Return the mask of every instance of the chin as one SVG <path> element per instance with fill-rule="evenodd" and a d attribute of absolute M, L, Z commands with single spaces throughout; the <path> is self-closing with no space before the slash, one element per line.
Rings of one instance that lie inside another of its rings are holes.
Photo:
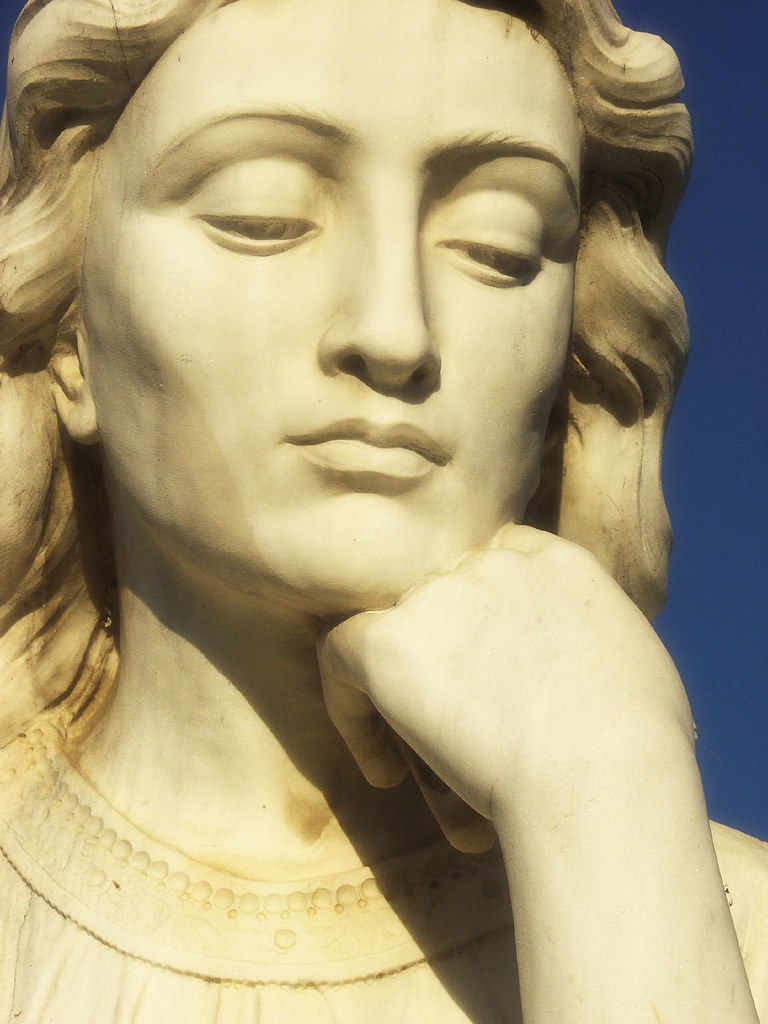
<path fill-rule="evenodd" d="M 337 575 L 330 581 L 317 580 L 318 585 L 308 596 L 315 614 L 324 619 L 332 619 L 350 616 L 359 612 L 381 610 L 391 607 L 406 593 L 428 576 L 429 572 L 416 570 L 411 566 L 390 565 L 378 575 L 373 575 L 369 568 L 366 573 L 355 572 L 353 568 Z"/>
<path fill-rule="evenodd" d="M 344 617 L 366 610 L 381 610 L 392 606 L 409 590 L 431 574 L 440 570 L 439 560 L 422 557 L 416 560 L 403 550 L 372 551 L 361 546 L 355 550 L 348 550 L 336 556 L 332 547 L 298 563 L 283 566 L 274 581 L 283 588 L 289 601 L 305 612 L 324 619 Z"/>
<path fill-rule="evenodd" d="M 408 514 L 408 510 L 389 506 L 383 509 L 374 502 L 359 502 L 332 514 L 310 517 L 288 517 L 282 520 L 279 534 L 258 547 L 269 554 L 266 574 L 273 587 L 277 586 L 291 602 L 305 612 L 325 618 L 344 617 L 360 611 L 386 609 L 426 577 L 450 569 L 466 551 L 483 543 L 452 523 L 435 522 L 434 518 Z"/>

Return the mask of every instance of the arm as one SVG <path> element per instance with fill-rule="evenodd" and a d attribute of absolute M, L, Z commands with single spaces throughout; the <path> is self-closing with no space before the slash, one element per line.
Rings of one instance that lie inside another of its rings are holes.
<path fill-rule="evenodd" d="M 511 890 L 525 1023 L 540 1024 L 757 1024 L 756 1016 L 717 867 L 693 750 L 693 732 L 687 701 L 673 664 L 644 618 L 591 557 L 572 544 L 523 528 L 509 528 L 503 534 L 503 548 L 470 555 L 453 571 L 425 582 L 388 611 L 361 614 L 333 630 L 320 653 L 328 708 L 371 782 L 392 782 L 399 774 L 389 728 L 405 740 L 469 805 L 492 820 L 499 835 Z"/>

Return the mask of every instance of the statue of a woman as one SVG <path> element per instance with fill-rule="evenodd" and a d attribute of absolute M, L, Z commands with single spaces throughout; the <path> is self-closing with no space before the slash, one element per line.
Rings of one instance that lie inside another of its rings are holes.
<path fill-rule="evenodd" d="M 707 824 L 687 703 L 676 671 L 646 620 L 663 601 L 669 533 L 659 482 L 660 443 L 688 344 L 683 304 L 661 265 L 666 230 L 688 174 L 691 143 L 675 57 L 660 40 L 625 30 L 607 0 L 476 3 L 463 0 L 30 0 L 14 30 L 0 164 L 0 335 L 2 710 L 0 717 L 0 1021 L 40 1024 L 514 1023 L 753 1024 L 768 1011 L 768 855 L 760 842 Z"/>

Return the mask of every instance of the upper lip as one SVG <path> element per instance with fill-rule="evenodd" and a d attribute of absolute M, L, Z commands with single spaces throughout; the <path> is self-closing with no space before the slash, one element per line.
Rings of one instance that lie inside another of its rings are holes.
<path fill-rule="evenodd" d="M 356 418 L 339 421 L 312 432 L 287 438 L 289 442 L 295 445 L 313 445 L 336 440 L 358 440 L 378 448 L 403 448 L 415 452 L 438 466 L 444 466 L 451 457 L 451 451 L 424 430 L 412 424 L 402 423 L 385 424 Z"/>

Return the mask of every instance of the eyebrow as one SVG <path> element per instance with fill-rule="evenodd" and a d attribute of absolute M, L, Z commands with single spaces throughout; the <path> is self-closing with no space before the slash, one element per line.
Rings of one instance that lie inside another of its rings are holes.
<path fill-rule="evenodd" d="M 272 123 L 279 128 L 290 130 L 296 128 L 317 145 L 316 159 L 318 163 L 323 162 L 323 150 L 327 159 L 327 146 L 330 142 L 335 149 L 352 143 L 351 135 L 327 121 L 299 110 L 265 110 L 244 111 L 213 118 L 187 129 L 162 146 L 143 176 L 142 190 L 166 199 L 181 188 L 186 189 L 208 176 L 211 170 L 211 164 L 226 163 L 231 159 L 233 147 L 231 138 L 219 139 L 218 134 L 235 131 L 254 123 Z M 189 158 L 190 150 L 207 148 L 211 151 L 205 167 L 197 166 Z M 276 153 L 294 151 L 296 147 L 289 140 L 271 139 L 271 146 Z M 246 149 L 250 140 L 246 138 L 237 144 L 237 149 Z"/>
<path fill-rule="evenodd" d="M 330 140 L 338 144 L 349 144 L 352 140 L 352 134 L 335 125 L 330 121 L 314 116 L 310 113 L 299 110 L 268 109 L 250 111 L 225 117 L 221 122 L 213 122 L 214 124 L 229 121 L 269 120 L 277 121 L 302 128 L 324 139 Z"/>
<path fill-rule="evenodd" d="M 277 126 L 294 127 L 304 131 L 321 143 L 330 143 L 336 148 L 351 146 L 355 141 L 354 133 L 311 111 L 299 109 L 266 108 L 225 115 L 205 122 L 187 130 L 164 147 L 148 171 L 151 177 L 169 165 L 176 165 L 188 149 L 217 130 L 224 130 L 253 122 L 274 122 Z M 580 202 L 580 184 L 577 174 L 555 149 L 543 143 L 524 138 L 494 133 L 480 133 L 461 137 L 436 146 L 426 155 L 425 168 L 434 168 L 443 161 L 451 163 L 475 159 L 479 161 L 503 157 L 536 159 L 554 166 L 564 176 L 569 197 L 578 210 Z M 225 158 L 227 154 L 222 152 L 220 157 Z"/>
<path fill-rule="evenodd" d="M 352 135 L 330 122 L 299 110 L 263 109 L 230 114 L 208 120 L 187 130 L 163 147 L 155 163 L 155 168 L 160 167 L 166 159 L 174 157 L 214 131 L 258 121 L 274 122 L 279 125 L 295 126 L 317 136 L 319 140 L 330 141 L 338 145 L 349 145 L 352 141 Z"/>
<path fill-rule="evenodd" d="M 428 158 L 428 164 L 433 166 L 445 160 L 449 162 L 478 159 L 486 160 L 505 157 L 534 159 L 550 164 L 560 171 L 565 180 L 569 196 L 576 209 L 580 209 L 580 182 L 576 172 L 560 155 L 556 150 L 542 143 L 523 138 L 492 133 L 485 133 L 458 139 L 446 146 L 442 146 L 434 150 Z"/>

